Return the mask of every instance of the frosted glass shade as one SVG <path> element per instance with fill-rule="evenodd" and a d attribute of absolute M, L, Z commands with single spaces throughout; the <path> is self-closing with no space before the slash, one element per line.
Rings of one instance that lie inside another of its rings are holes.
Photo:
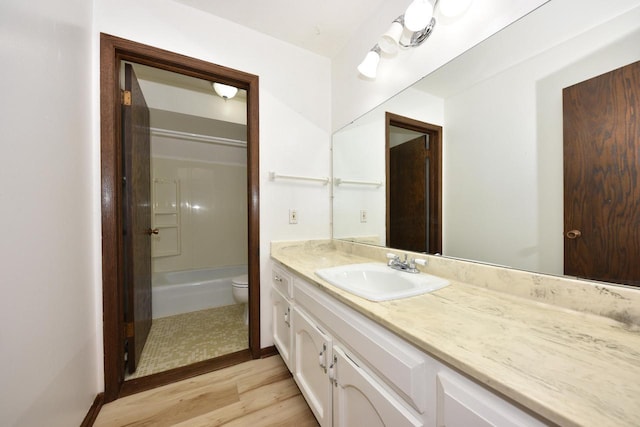
<path fill-rule="evenodd" d="M 377 73 L 377 68 L 380 58 L 379 53 L 371 49 L 367 54 L 362 62 L 357 68 L 360 73 L 366 77 L 371 78 L 375 78 Z"/>
<path fill-rule="evenodd" d="M 388 54 L 395 54 L 398 50 L 398 44 L 404 30 L 403 26 L 400 22 L 394 21 L 390 27 L 387 32 L 382 35 L 378 43 L 379 46 L 382 51 Z"/>
<path fill-rule="evenodd" d="M 404 15 L 404 23 L 407 30 L 415 32 L 424 29 L 429 23 L 433 15 L 433 5 L 427 0 L 414 0 L 407 9 Z"/>
<path fill-rule="evenodd" d="M 214 84 L 213 82 L 213 87 L 216 93 L 221 97 L 225 99 L 231 99 L 237 94 L 238 90 L 236 87 L 231 86 L 215 82 Z"/>

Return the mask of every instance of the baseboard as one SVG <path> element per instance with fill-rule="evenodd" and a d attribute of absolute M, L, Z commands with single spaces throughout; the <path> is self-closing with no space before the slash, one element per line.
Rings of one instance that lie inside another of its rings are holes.
<path fill-rule="evenodd" d="M 93 403 L 81 424 L 80 427 L 92 427 L 104 403 L 104 393 L 98 393 Z"/>
<path fill-rule="evenodd" d="M 264 358 L 272 356 L 279 354 L 279 353 L 276 347 L 272 345 L 273 346 L 262 348 L 260 352 L 260 358 Z"/>
<path fill-rule="evenodd" d="M 207 360 L 190 365 L 173 369 L 143 377 L 125 381 L 122 386 L 118 398 L 119 398 L 151 389 L 221 369 L 241 363 L 252 359 L 249 349 L 217 357 L 213 359 Z"/>
<path fill-rule="evenodd" d="M 222 356 L 187 366 L 181 367 L 139 378 L 126 381 L 122 385 L 118 398 L 123 397 L 179 381 L 244 362 L 252 359 L 249 350 L 243 350 L 238 352 Z M 259 350 L 259 357 L 264 358 L 280 354 L 275 346 L 269 346 Z"/>

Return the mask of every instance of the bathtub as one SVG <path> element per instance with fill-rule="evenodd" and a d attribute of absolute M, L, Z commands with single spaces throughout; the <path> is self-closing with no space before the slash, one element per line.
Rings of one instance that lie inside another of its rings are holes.
<path fill-rule="evenodd" d="M 211 308 L 234 304 L 235 303 L 232 292 L 232 278 L 247 273 L 247 265 L 223 267 L 218 268 L 155 273 L 152 277 L 152 318 L 158 318 Z"/>

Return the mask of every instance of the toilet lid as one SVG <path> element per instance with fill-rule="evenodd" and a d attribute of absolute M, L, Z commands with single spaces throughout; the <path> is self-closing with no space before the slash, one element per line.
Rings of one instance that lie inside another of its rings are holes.
<path fill-rule="evenodd" d="M 232 279 L 232 282 L 233 286 L 240 287 L 247 287 L 248 285 L 248 276 L 249 275 L 245 274 L 243 275 L 237 276 Z"/>

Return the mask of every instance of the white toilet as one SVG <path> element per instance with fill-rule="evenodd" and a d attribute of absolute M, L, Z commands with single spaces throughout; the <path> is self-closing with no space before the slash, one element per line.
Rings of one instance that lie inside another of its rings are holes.
<path fill-rule="evenodd" d="M 238 303 L 244 303 L 244 311 L 243 316 L 245 324 L 248 324 L 248 276 L 249 275 L 245 274 L 232 278 L 232 289 L 234 300 Z"/>

